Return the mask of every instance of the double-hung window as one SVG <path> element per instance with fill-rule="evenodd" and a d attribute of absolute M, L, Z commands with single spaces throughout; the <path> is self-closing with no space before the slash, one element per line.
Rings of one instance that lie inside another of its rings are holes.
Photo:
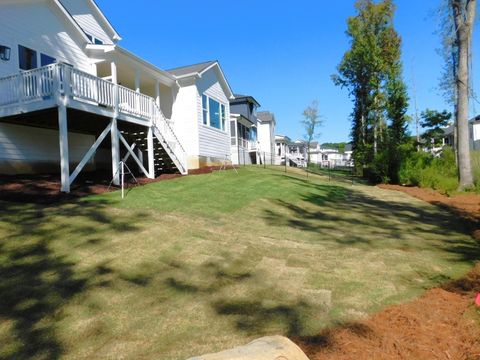
<path fill-rule="evenodd" d="M 215 100 L 203 94 L 202 97 L 202 110 L 203 124 L 223 131 L 226 129 L 226 106 Z"/>
<path fill-rule="evenodd" d="M 204 125 L 208 125 L 209 112 L 208 109 L 208 99 L 206 95 L 202 95 L 202 100 L 203 118 L 203 123 Z"/>

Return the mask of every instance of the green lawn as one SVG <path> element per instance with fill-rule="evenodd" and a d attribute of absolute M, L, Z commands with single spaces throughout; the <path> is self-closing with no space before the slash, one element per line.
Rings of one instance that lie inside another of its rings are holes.
<path fill-rule="evenodd" d="M 0 358 L 68 359 L 116 358 L 129 359 L 178 359 L 235 346 L 265 334 L 312 335 L 322 328 L 344 320 L 357 319 L 388 304 L 402 302 L 419 295 L 424 289 L 464 274 L 480 253 L 472 238 L 463 232 L 461 223 L 446 212 L 401 193 L 360 185 L 330 182 L 318 177 L 252 167 L 240 169 L 238 175 L 232 171 L 180 178 L 134 188 L 122 202 L 118 192 L 89 197 L 77 203 L 52 206 L 29 205 L 0 202 Z"/>

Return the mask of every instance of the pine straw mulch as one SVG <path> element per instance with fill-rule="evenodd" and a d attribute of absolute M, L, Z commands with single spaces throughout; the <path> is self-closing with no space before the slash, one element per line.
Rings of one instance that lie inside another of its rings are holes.
<path fill-rule="evenodd" d="M 480 263 L 477 263 L 474 269 L 464 278 L 445 284 L 440 288 L 430 289 L 417 299 L 408 303 L 388 307 L 366 319 L 325 330 L 316 336 L 293 339 L 305 352 L 311 360 L 335 359 L 452 359 L 480 359 L 480 309 L 474 305 L 476 294 L 480 293 Z M 381 185 L 382 188 L 401 191 L 451 211 L 463 221 L 476 239 L 480 241 L 480 196 L 476 194 L 464 194 L 453 197 L 448 197 L 432 190 L 397 186 Z"/>

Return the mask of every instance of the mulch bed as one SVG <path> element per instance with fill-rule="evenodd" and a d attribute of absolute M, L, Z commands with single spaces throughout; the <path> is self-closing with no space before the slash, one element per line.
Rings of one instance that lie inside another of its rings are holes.
<path fill-rule="evenodd" d="M 109 183 L 111 175 L 103 172 L 89 172 L 80 174 L 73 185 L 69 194 L 61 193 L 60 178 L 58 174 L 12 175 L 0 175 L 0 200 L 14 202 L 44 204 L 51 204 L 75 200 L 87 195 L 105 193 L 103 192 L 118 190 L 118 187 L 113 186 L 109 188 Z M 163 174 L 154 179 L 149 179 L 145 177 L 137 177 L 137 180 L 140 185 L 173 179 L 183 176 L 179 174 Z M 197 175 L 210 173 L 220 168 L 216 167 L 205 167 L 203 168 L 189 171 L 189 175 Z M 130 188 L 138 185 L 129 179 L 125 187 Z"/>
<path fill-rule="evenodd" d="M 475 297 L 480 291 L 480 263 L 477 263 L 474 269 L 464 278 L 445 284 L 440 288 L 430 289 L 417 299 L 408 303 L 388 307 L 364 320 L 325 330 L 316 336 L 293 339 L 305 352 L 311 360 L 336 359 L 453 359 L 480 359 L 480 308 L 474 305 Z M 464 194 L 452 197 L 448 197 L 432 190 L 409 187 L 383 185 L 379 187 L 393 190 L 402 191 L 413 196 L 451 211 L 469 226 L 478 241 L 480 238 L 480 196 L 476 194 Z"/>

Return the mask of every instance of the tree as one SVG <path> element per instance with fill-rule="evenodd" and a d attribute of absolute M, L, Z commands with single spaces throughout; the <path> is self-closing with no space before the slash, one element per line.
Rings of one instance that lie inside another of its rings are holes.
<path fill-rule="evenodd" d="M 450 7 L 455 29 L 455 46 L 452 55 L 456 60 L 454 65 L 456 66 L 455 76 L 456 94 L 456 107 L 457 147 L 459 174 L 459 189 L 462 190 L 473 187 L 474 183 L 470 157 L 469 128 L 468 122 L 469 118 L 470 72 L 469 64 L 474 23 L 476 11 L 476 0 L 449 0 Z"/>
<path fill-rule="evenodd" d="M 366 170 L 377 173 L 375 177 L 384 180 L 389 179 L 396 181 L 400 161 L 399 148 L 406 139 L 406 112 L 408 105 L 408 99 L 405 85 L 402 78 L 401 47 L 401 40 L 393 26 L 393 17 L 395 8 L 392 0 L 384 0 L 376 3 L 372 0 L 358 0 L 355 4 L 357 14 L 347 20 L 347 34 L 351 40 L 351 46 L 338 66 L 338 74 L 332 76 L 334 83 L 339 86 L 348 88 L 354 103 L 352 118 L 352 136 L 353 159 L 358 172 L 362 173 Z"/>
<path fill-rule="evenodd" d="M 441 112 L 434 110 L 427 109 L 421 113 L 422 120 L 420 123 L 421 127 L 427 129 L 422 136 L 427 142 L 427 147 L 433 147 L 438 144 L 439 144 L 444 135 L 444 131 L 443 128 L 449 125 L 452 117 L 451 113 L 445 110 Z"/>
<path fill-rule="evenodd" d="M 310 146 L 312 141 L 320 136 L 318 129 L 322 123 L 321 115 L 320 117 L 318 106 L 318 101 L 314 100 L 303 112 L 302 114 L 304 118 L 301 122 L 304 128 L 306 133 L 305 137 L 307 142 L 307 164 L 311 163 L 310 162 Z"/>

